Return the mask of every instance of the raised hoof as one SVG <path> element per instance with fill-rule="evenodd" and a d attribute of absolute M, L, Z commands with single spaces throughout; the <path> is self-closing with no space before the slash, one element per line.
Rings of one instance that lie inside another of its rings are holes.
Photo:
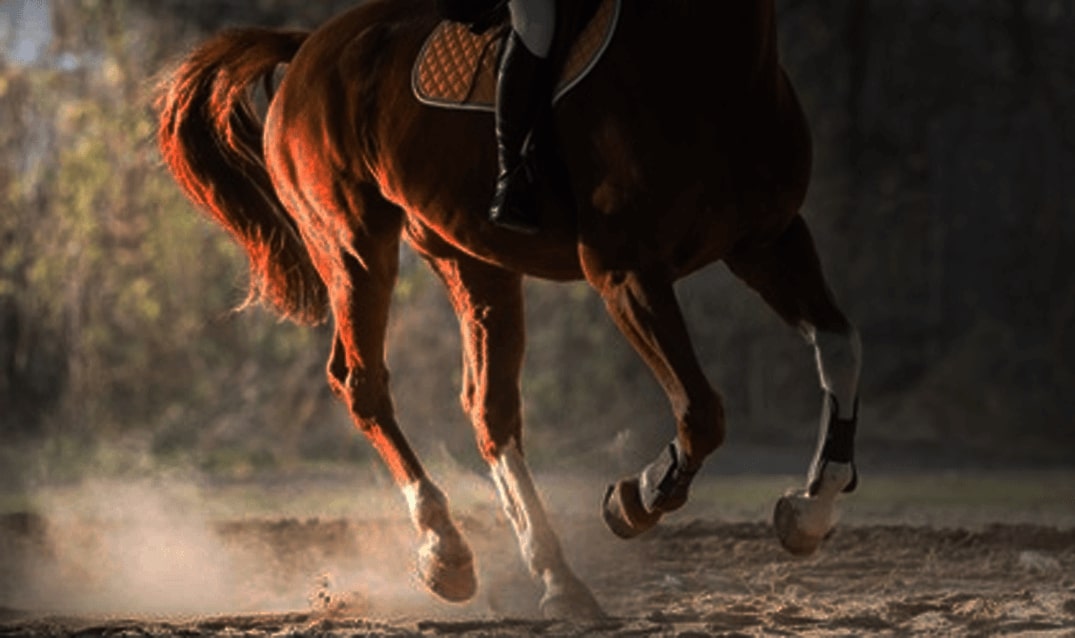
<path fill-rule="evenodd" d="M 810 505 L 808 498 L 800 495 L 785 495 L 778 500 L 774 509 L 773 522 L 777 535 L 783 547 L 792 554 L 798 556 L 807 556 L 816 552 L 829 533 L 832 525 L 826 524 L 821 526 L 808 524 L 804 512 Z"/>
<path fill-rule="evenodd" d="M 444 544 L 433 542 L 428 543 L 419 551 L 418 564 L 418 576 L 432 593 L 449 602 L 465 602 L 473 597 L 477 589 L 477 582 L 472 555 L 462 538 L 459 538 L 457 547 L 449 552 L 436 550 Z"/>
<path fill-rule="evenodd" d="M 631 539 L 654 527 L 663 515 L 659 512 L 648 512 L 642 504 L 639 488 L 639 483 L 637 478 L 622 479 L 614 485 L 610 485 L 605 494 L 602 510 L 603 520 L 612 532 L 623 539 Z"/>
<path fill-rule="evenodd" d="M 540 602 L 540 608 L 543 616 L 550 620 L 589 620 L 605 618 L 605 613 L 587 587 L 580 581 L 576 579 L 563 586 L 553 586 L 548 589 Z"/>

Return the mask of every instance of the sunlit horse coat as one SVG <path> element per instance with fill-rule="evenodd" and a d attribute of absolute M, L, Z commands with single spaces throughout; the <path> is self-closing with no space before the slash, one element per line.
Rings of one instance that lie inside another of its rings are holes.
<path fill-rule="evenodd" d="M 653 372 L 670 401 L 675 438 L 640 475 L 619 480 L 605 496 L 604 518 L 620 536 L 635 536 L 684 503 L 692 476 L 725 436 L 722 402 L 697 361 L 673 288 L 676 280 L 720 260 L 813 343 L 825 397 L 820 444 L 804 490 L 779 500 L 775 518 L 782 542 L 794 552 L 813 552 L 832 525 L 835 496 L 856 482 L 852 456 L 860 350 L 855 331 L 833 300 L 800 209 L 809 183 L 811 150 L 807 122 L 778 58 L 773 1 L 624 0 L 616 35 L 595 70 L 555 107 L 548 129 L 563 173 L 561 193 L 541 199 L 545 230 L 537 237 L 519 237 L 483 221 L 495 175 L 492 117 L 487 113 L 432 108 L 417 102 L 410 88 L 411 64 L 436 22 L 433 0 L 373 0 L 341 15 L 311 33 L 251 29 L 226 31 L 195 49 L 172 76 L 161 103 L 160 144 L 169 167 L 187 194 L 243 245 L 251 262 L 251 294 L 297 322 L 333 319 L 336 333 L 327 373 L 330 385 L 382 457 L 405 494 L 421 540 L 418 569 L 430 589 L 448 600 L 468 600 L 477 588 L 471 552 L 449 513 L 448 503 L 408 444 L 395 418 L 385 362 L 385 335 L 401 240 L 408 242 L 443 280 L 461 324 L 464 359 L 462 399 L 529 567 L 544 586 L 543 608 L 549 615 L 599 615 L 599 604 L 566 564 L 523 458 L 519 378 L 524 349 L 522 277 L 588 281 L 604 301 L 612 319 Z M 289 65 L 262 126 L 247 92 L 284 62 Z M 589 2 L 579 2 L 560 12 L 561 26 L 571 31 Z"/>

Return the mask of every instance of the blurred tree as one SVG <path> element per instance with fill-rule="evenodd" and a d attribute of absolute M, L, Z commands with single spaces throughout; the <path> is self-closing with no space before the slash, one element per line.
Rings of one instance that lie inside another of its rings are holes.
<path fill-rule="evenodd" d="M 153 80 L 164 58 L 183 43 L 167 44 L 169 28 L 142 11 L 146 3 L 115 1 L 58 4 L 51 64 L 2 71 L 0 103 L 4 116 L 2 184 L 7 214 L 0 221 L 0 266 L 0 362 L 5 373 L 0 381 L 0 401 L 15 408 L 0 412 L 0 427 L 6 434 L 39 435 L 63 443 L 65 453 L 84 453 L 94 441 L 123 433 L 142 432 L 153 450 L 164 455 L 195 450 L 209 463 L 296 455 L 299 429 L 328 401 L 320 365 L 327 347 L 325 330 L 310 331 L 279 325 L 270 317 L 256 314 L 239 321 L 228 312 L 241 297 L 241 256 L 218 230 L 192 212 L 162 166 L 155 147 Z M 351 454 L 345 429 L 331 450 Z"/>

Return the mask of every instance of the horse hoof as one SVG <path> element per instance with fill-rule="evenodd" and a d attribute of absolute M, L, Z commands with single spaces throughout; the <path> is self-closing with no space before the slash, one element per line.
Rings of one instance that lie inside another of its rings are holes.
<path fill-rule="evenodd" d="M 573 579 L 565 585 L 549 587 L 540 602 L 540 608 L 543 616 L 550 620 L 591 620 L 605 618 L 606 614 L 587 587 L 580 581 Z"/>
<path fill-rule="evenodd" d="M 418 576 L 432 593 L 449 602 L 465 602 L 473 597 L 477 589 L 477 581 L 472 554 L 460 536 L 451 551 L 445 551 L 443 542 L 432 539 L 419 551 L 418 564 Z"/>
<path fill-rule="evenodd" d="M 829 532 L 830 526 L 826 524 L 821 526 L 809 524 L 809 517 L 804 513 L 811 504 L 808 498 L 797 495 L 785 495 L 778 500 L 774 509 L 773 522 L 777 535 L 783 547 L 792 554 L 798 556 L 807 556 L 815 553 Z"/>
<path fill-rule="evenodd" d="M 622 479 L 614 485 L 609 485 L 604 498 L 602 512 L 604 522 L 613 533 L 624 539 L 631 539 L 654 527 L 661 518 L 661 512 L 648 512 L 642 504 L 639 488 L 638 478 Z"/>

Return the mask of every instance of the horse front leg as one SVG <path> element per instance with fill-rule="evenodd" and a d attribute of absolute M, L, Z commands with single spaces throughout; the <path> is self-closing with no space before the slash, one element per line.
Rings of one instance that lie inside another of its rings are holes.
<path fill-rule="evenodd" d="M 598 275 L 589 270 L 586 275 L 601 295 L 613 320 L 648 365 L 668 396 L 676 421 L 676 436 L 652 463 L 646 466 L 638 475 L 622 479 L 606 491 L 603 507 L 603 519 L 614 533 L 624 538 L 631 538 L 653 527 L 664 514 L 680 508 L 686 503 L 691 482 L 706 457 L 722 444 L 724 436 L 724 417 L 722 401 L 705 376 L 697 359 L 674 290 L 672 281 L 655 273 L 638 272 L 602 273 Z"/>
<path fill-rule="evenodd" d="M 355 424 L 381 456 L 406 499 L 420 542 L 417 561 L 418 576 L 431 592 L 448 601 L 461 602 L 471 599 L 477 588 L 472 552 L 452 518 L 445 496 L 429 477 L 398 425 L 389 389 L 389 373 L 385 363 L 384 347 L 392 288 L 395 281 L 399 248 L 398 239 L 386 239 L 380 243 L 364 238 L 359 248 L 364 259 L 360 261 L 349 252 L 342 252 L 330 260 L 320 262 L 336 264 L 330 289 L 336 326 L 334 344 L 327 371 L 329 385 L 340 400 L 346 405 Z"/>
<path fill-rule="evenodd" d="M 522 420 L 519 382 L 523 360 L 525 336 L 521 277 L 461 255 L 428 259 L 444 282 L 460 322 L 464 371 L 461 397 L 463 407 L 474 425 L 480 451 L 489 466 L 503 508 L 516 534 L 522 556 L 532 576 L 545 587 L 540 606 L 544 615 L 551 618 L 591 618 L 604 616 L 603 611 L 590 591 L 574 573 L 564 558 L 558 537 L 548 520 L 544 506 L 522 452 Z"/>
<path fill-rule="evenodd" d="M 835 525 L 837 497 L 854 490 L 858 482 L 857 468 L 854 463 L 854 449 L 858 412 L 858 389 L 861 361 L 861 344 L 857 331 L 838 307 L 825 279 L 809 229 L 801 217 L 797 217 L 776 241 L 740 250 L 726 260 L 732 271 L 760 294 L 785 321 L 799 329 L 813 348 L 821 386 L 824 394 L 818 442 L 804 487 L 789 492 L 779 499 L 774 511 L 774 524 L 780 541 L 787 550 L 800 556 L 814 553 Z"/>

